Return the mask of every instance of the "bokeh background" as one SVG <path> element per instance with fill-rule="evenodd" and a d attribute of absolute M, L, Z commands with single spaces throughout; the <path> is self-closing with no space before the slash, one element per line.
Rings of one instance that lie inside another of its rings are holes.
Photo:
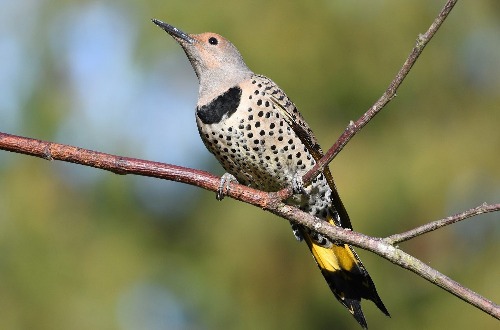
<path fill-rule="evenodd" d="M 325 149 L 335 141 L 351 119 L 356 119 L 381 95 L 411 49 L 418 34 L 425 31 L 445 1 L 261 1 L 114 1 L 0 0 L 0 131 L 78 146 L 104 152 L 176 164 L 223 174 L 221 169 L 203 146 L 195 127 L 194 112 L 198 89 L 196 77 L 179 45 L 149 20 L 159 18 L 189 32 L 217 31 L 233 41 L 253 70 L 271 77 L 287 92 L 307 119 Z M 0 151 L 0 329 L 360 329 L 333 297 L 304 245 L 295 242 L 287 223 L 259 209 L 228 199 L 218 203 L 213 193 L 177 183 L 132 176 L 120 176 L 90 168 Z M 497 0 L 461 1 L 430 44 L 399 91 L 397 98 L 348 145 L 331 166 L 356 230 L 375 236 L 387 236 L 486 202 L 500 201 L 500 4 Z M 386 318 L 368 301 L 363 308 L 371 329 L 492 329 L 499 326 L 494 319 L 422 279 L 370 253 L 359 252 L 393 318 Z M 499 213 L 475 218 L 401 244 L 403 249 L 468 287 L 493 300 L 500 301 Z"/>

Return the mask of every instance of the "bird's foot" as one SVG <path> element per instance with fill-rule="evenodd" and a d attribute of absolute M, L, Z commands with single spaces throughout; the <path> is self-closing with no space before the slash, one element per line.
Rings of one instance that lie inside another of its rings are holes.
<path fill-rule="evenodd" d="M 230 190 L 230 186 L 231 182 L 238 182 L 236 178 L 231 174 L 226 172 L 221 178 L 218 189 L 216 195 L 216 199 L 220 201 L 228 194 Z"/>
<path fill-rule="evenodd" d="M 302 242 L 304 238 L 300 229 L 298 225 L 296 224 L 291 224 L 293 234 L 297 241 Z"/>
<path fill-rule="evenodd" d="M 302 174 L 296 173 L 292 179 L 292 189 L 294 194 L 300 194 L 307 195 L 307 193 L 304 187 L 303 181 L 302 178 Z"/>

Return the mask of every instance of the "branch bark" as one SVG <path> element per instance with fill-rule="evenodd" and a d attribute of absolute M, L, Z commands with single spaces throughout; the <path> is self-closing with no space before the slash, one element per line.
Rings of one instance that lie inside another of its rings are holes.
<path fill-rule="evenodd" d="M 481 213 L 499 211 L 500 204 L 492 205 L 484 204 L 472 210 L 416 228 L 408 232 L 391 236 L 385 239 L 372 237 L 331 225 L 294 207 L 285 204 L 281 201 L 286 197 L 286 191 L 267 193 L 232 182 L 230 188 L 226 195 L 238 200 L 251 204 L 316 231 L 335 241 L 340 241 L 372 252 L 398 265 L 415 273 L 423 278 L 498 319 L 500 319 L 500 307 L 491 301 L 468 289 L 391 244 L 403 241 Z M 152 177 L 194 185 L 204 189 L 215 192 L 219 189 L 220 178 L 207 172 L 173 165 L 113 155 L 66 145 L 2 133 L 0 133 L 0 149 L 29 155 L 52 161 L 59 160 L 93 167 L 113 172 L 120 175 L 133 174 Z"/>

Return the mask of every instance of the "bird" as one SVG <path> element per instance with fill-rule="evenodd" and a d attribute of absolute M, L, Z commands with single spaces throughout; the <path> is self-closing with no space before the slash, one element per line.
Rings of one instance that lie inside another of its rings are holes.
<path fill-rule="evenodd" d="M 224 187 L 229 188 L 232 181 L 267 192 L 292 187 L 294 194 L 285 202 L 336 226 L 352 230 L 351 221 L 338 193 L 331 173 L 327 166 L 306 188 L 300 178 L 323 156 L 323 152 L 311 129 L 294 104 L 277 84 L 263 75 L 256 74 L 248 68 L 238 50 L 229 40 L 215 33 L 188 34 L 169 24 L 153 18 L 154 23 L 168 33 L 182 47 L 194 70 L 199 82 L 198 100 L 196 107 L 196 122 L 201 139 L 208 150 L 215 156 L 226 172 L 222 177 L 217 199 L 223 198 Z M 351 245 L 333 241 L 314 231 L 292 223 L 292 231 L 297 241 L 305 241 L 329 287 L 337 299 L 364 329 L 368 327 L 361 307 L 361 299 L 371 300 L 385 315 L 390 315 L 378 294 L 372 279 Z"/>

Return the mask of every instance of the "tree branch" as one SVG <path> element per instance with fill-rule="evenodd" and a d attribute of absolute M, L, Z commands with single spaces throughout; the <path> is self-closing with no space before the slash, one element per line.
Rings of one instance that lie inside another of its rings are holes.
<path fill-rule="evenodd" d="M 4 150 L 36 157 L 51 161 L 58 160 L 106 170 L 121 175 L 132 174 L 151 177 L 184 183 L 212 191 L 217 191 L 220 182 L 220 178 L 208 172 L 162 163 L 114 155 L 62 144 L 30 138 L 8 134 L 0 132 L 0 150 Z M 267 193 L 231 182 L 231 192 L 230 196 L 238 200 L 264 208 L 270 202 Z M 278 193 L 272 195 L 280 201 L 283 197 Z"/>
<path fill-rule="evenodd" d="M 402 267 L 411 271 L 496 318 L 500 320 L 500 307 L 491 301 L 468 289 L 396 247 L 392 245 L 407 240 L 422 234 L 485 212 L 500 211 L 500 204 L 492 205 L 484 204 L 472 210 L 430 223 L 401 234 L 393 235 L 384 239 L 372 237 L 331 225 L 292 206 L 286 205 L 281 201 L 292 194 L 288 188 L 278 192 L 268 193 L 256 190 L 233 182 L 226 194 L 233 198 L 259 207 L 294 222 L 316 231 L 335 241 L 341 241 L 370 251 Z M 203 171 L 185 168 L 178 166 L 113 155 L 61 144 L 7 134 L 0 132 L 0 149 L 29 155 L 49 160 L 59 160 L 93 167 L 119 174 L 133 174 L 154 177 L 193 185 L 215 192 L 219 186 L 220 178 Z M 440 27 L 458 0 L 449 0 L 425 34 L 420 35 L 415 46 L 400 70 L 380 99 L 356 122 L 351 122 L 344 132 L 324 156 L 303 178 L 304 183 L 309 182 L 322 171 L 350 140 L 358 132 L 389 102 L 393 99 L 398 89 L 424 48 Z"/>
<path fill-rule="evenodd" d="M 291 220 L 308 228 L 312 228 L 319 233 L 324 235 L 330 239 L 339 240 L 343 242 L 372 252 L 384 258 L 401 267 L 411 271 L 423 278 L 494 317 L 500 320 L 500 306 L 471 290 L 461 285 L 457 282 L 427 265 L 418 259 L 387 243 L 385 239 L 371 237 L 360 233 L 334 226 L 313 216 L 303 212 L 293 207 L 281 203 L 276 209 L 268 209 L 273 213 Z"/>
<path fill-rule="evenodd" d="M 321 173 L 326 166 L 336 157 L 349 141 L 396 96 L 396 92 L 408 74 L 429 41 L 431 40 L 455 5 L 458 0 L 448 0 L 445 5 L 429 28 L 425 33 L 418 36 L 416 43 L 403 65 L 384 93 L 375 103 L 372 107 L 355 122 L 351 121 L 342 134 L 335 143 L 315 165 L 303 177 L 304 184 L 307 185 L 317 176 Z M 291 195 L 291 190 L 287 192 Z"/>
<path fill-rule="evenodd" d="M 448 225 L 464 220 L 471 217 L 486 213 L 500 211 L 500 204 L 496 204 L 490 205 L 483 203 L 482 205 L 478 206 L 467 211 L 463 212 L 435 221 L 426 224 L 403 233 L 392 235 L 384 239 L 385 242 L 392 245 L 409 240 L 413 238 L 435 230 Z"/>
<path fill-rule="evenodd" d="M 341 241 L 372 252 L 400 266 L 413 272 L 496 318 L 500 320 L 500 309 L 498 305 L 476 293 L 464 287 L 415 258 L 390 244 L 393 235 L 385 239 L 372 237 L 331 225 L 297 208 L 283 203 L 283 191 L 268 193 L 256 190 L 236 183 L 232 183 L 226 195 L 238 200 L 251 204 L 316 231 L 335 241 Z M 0 149 L 29 155 L 48 160 L 59 160 L 93 167 L 113 172 L 121 175 L 132 174 L 147 176 L 194 185 L 212 191 L 216 192 L 219 186 L 220 178 L 207 172 L 156 162 L 112 155 L 81 148 L 2 133 L 0 133 Z M 498 210 L 498 206 L 482 205 L 481 207 L 492 212 Z M 409 232 L 427 232 L 419 227 Z M 452 224 L 451 220 L 446 224 Z M 471 212 L 470 216 L 476 215 Z"/>

